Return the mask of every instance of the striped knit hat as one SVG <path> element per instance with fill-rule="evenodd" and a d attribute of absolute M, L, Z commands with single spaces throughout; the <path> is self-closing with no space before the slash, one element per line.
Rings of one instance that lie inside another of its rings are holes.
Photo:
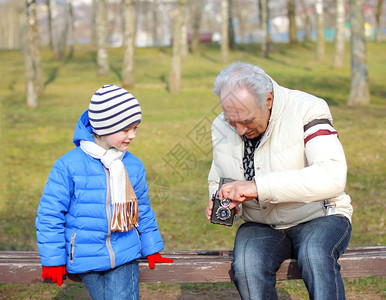
<path fill-rule="evenodd" d="M 112 134 L 122 130 L 133 124 L 141 121 L 141 110 L 138 100 L 130 93 L 124 89 L 114 85 L 105 85 L 97 90 L 91 99 L 88 112 L 89 119 L 94 133 L 100 136 Z"/>

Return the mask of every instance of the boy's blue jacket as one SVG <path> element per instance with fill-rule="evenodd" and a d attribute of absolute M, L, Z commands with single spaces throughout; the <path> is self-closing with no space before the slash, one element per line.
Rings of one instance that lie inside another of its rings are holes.
<path fill-rule="evenodd" d="M 109 188 L 109 173 L 98 159 L 92 157 L 83 152 L 79 145 L 80 140 L 93 141 L 92 130 L 88 117 L 88 111 L 84 111 L 76 126 L 73 140 L 77 148 L 68 152 L 56 161 L 50 173 L 37 211 L 36 226 L 38 247 L 42 266 L 54 266 L 65 265 L 68 273 L 79 273 L 108 270 L 141 257 L 160 252 L 164 246 L 153 211 L 149 201 L 145 170 L 142 162 L 135 156 L 127 152 L 122 159 L 137 197 L 139 208 L 139 225 L 137 229 L 125 232 L 111 232 L 111 219 L 112 215 Z"/>

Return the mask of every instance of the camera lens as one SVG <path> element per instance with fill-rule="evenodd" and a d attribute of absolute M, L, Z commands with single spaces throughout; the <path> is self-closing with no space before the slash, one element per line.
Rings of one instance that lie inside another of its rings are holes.
<path fill-rule="evenodd" d="M 216 210 L 216 215 L 218 219 L 224 221 L 230 218 L 231 214 L 231 210 L 230 212 L 229 208 L 225 207 L 219 207 L 217 211 Z"/>
<path fill-rule="evenodd" d="M 223 198 L 220 202 L 221 206 L 225 207 L 229 207 L 230 203 L 231 205 L 231 200 L 229 199 Z"/>

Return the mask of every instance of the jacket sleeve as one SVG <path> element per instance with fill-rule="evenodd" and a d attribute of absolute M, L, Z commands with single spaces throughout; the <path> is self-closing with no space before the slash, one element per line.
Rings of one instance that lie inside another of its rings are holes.
<path fill-rule="evenodd" d="M 142 165 L 138 179 L 138 181 L 134 188 L 138 200 L 139 210 L 139 222 L 138 230 L 140 234 L 142 256 L 145 257 L 152 254 L 159 252 L 164 249 L 163 241 L 161 235 L 159 231 L 157 222 L 155 216 L 155 212 L 151 209 L 148 193 L 149 189 L 147 183 L 145 169 L 143 165 Z"/>
<path fill-rule="evenodd" d="M 266 173 L 255 177 L 259 198 L 260 200 L 271 203 L 292 202 L 301 202 L 305 203 L 319 201 L 335 197 L 343 193 L 346 184 L 347 166 L 343 148 L 339 140 L 338 135 L 331 123 L 331 116 L 327 104 L 323 101 L 319 101 L 314 107 L 305 113 L 303 119 L 304 125 L 304 152 L 306 160 L 306 166 L 301 169 L 296 169 Z"/>
<path fill-rule="evenodd" d="M 41 260 L 41 264 L 44 266 L 57 266 L 66 264 L 65 231 L 65 214 L 67 213 L 73 189 L 73 186 L 71 176 L 69 175 L 65 166 L 59 159 L 55 163 L 48 177 L 48 180 L 44 188 L 43 194 L 40 201 L 37 212 L 37 217 L 35 222 L 38 248 Z"/>
<path fill-rule="evenodd" d="M 220 143 L 222 135 L 226 131 L 222 127 L 219 121 L 221 115 L 219 115 L 212 124 L 211 131 L 212 143 L 213 153 L 213 157 L 210 171 L 208 176 L 209 194 L 209 199 L 213 198 L 212 197 L 218 189 L 221 176 L 224 177 L 223 172 L 221 168 L 220 161 L 218 157 L 218 151 L 217 145 Z"/>
<path fill-rule="evenodd" d="M 218 188 L 220 180 L 220 177 L 218 173 L 219 170 L 216 162 L 215 159 L 213 159 L 210 171 L 208 176 L 209 192 L 209 199 L 211 199 L 213 195 L 214 195 Z"/>

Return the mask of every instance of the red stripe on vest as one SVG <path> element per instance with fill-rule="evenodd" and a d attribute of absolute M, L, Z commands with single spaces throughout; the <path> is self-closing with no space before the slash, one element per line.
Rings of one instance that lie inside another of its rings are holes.
<path fill-rule="evenodd" d="M 326 129 L 321 129 L 310 135 L 304 139 L 304 144 L 305 146 L 307 142 L 314 138 L 318 136 L 329 135 L 334 135 L 334 134 L 338 135 L 339 134 L 335 131 L 331 131 Z"/>

